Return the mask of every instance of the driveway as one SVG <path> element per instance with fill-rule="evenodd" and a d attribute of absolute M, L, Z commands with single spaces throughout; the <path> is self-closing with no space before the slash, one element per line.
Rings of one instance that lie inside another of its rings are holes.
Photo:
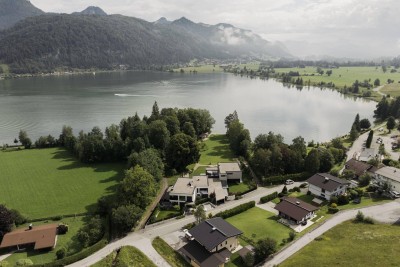
<path fill-rule="evenodd" d="M 311 242 L 317 237 L 321 235 L 330 229 L 343 222 L 354 218 L 359 210 L 361 210 L 365 215 L 373 218 L 380 222 L 389 223 L 394 223 L 398 221 L 400 217 L 400 205 L 399 200 L 380 205 L 363 208 L 361 209 L 348 210 L 340 212 L 330 219 L 325 222 L 317 228 L 306 234 L 294 242 L 283 250 L 277 254 L 270 260 L 266 262 L 263 266 L 269 267 L 277 265 L 281 263 L 304 247 Z"/>

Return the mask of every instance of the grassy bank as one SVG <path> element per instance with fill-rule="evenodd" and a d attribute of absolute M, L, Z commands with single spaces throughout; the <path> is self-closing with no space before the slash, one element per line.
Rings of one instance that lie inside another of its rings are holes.
<path fill-rule="evenodd" d="M 159 237 L 157 237 L 153 240 L 152 244 L 155 250 L 173 267 L 189 267 L 191 266 L 178 252 L 174 250 L 163 240 Z"/>
<path fill-rule="evenodd" d="M 122 178 L 123 174 L 124 164 L 83 164 L 79 162 L 66 151 L 59 148 L 53 148 L 49 149 L 36 149 L 8 152 L 0 152 L 0 161 L 2 165 L 0 179 L 0 203 L 4 203 L 9 208 L 17 209 L 24 215 L 31 219 L 49 217 L 57 215 L 75 214 L 93 211 L 98 200 L 101 196 L 115 192 L 117 183 Z"/>
<path fill-rule="evenodd" d="M 119 267 L 156 267 L 156 265 L 144 254 L 139 250 L 135 247 L 129 246 L 125 246 L 120 249 L 119 253 L 113 252 L 105 258 L 96 264 L 92 265 L 92 267 L 108 267 L 112 266 Z"/>
<path fill-rule="evenodd" d="M 398 255 L 400 252 L 400 230 L 399 226 L 385 225 L 379 225 L 357 224 L 350 222 L 345 222 L 322 235 L 319 241 L 313 241 L 294 255 L 280 265 L 281 267 L 298 266 L 400 266 L 400 261 Z"/>

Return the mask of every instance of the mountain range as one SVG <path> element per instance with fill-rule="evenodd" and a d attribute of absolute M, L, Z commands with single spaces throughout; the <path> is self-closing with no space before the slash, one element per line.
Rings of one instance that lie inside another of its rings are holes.
<path fill-rule="evenodd" d="M 212 25 L 201 23 L 195 23 L 185 17 L 172 21 L 162 18 L 154 22 L 148 22 L 141 19 L 119 15 L 108 15 L 100 8 L 91 6 L 81 12 L 76 12 L 72 14 L 63 14 L 45 13 L 32 5 L 28 0 L 0 0 L 0 29 L 4 29 L 0 34 L 0 63 L 9 65 L 11 71 L 15 73 L 26 73 L 51 72 L 57 69 L 67 69 L 71 68 L 86 69 L 93 68 L 112 69 L 122 65 L 132 68 L 139 68 L 188 62 L 193 59 L 260 59 L 291 58 L 290 54 L 282 44 L 269 42 L 249 30 L 237 28 L 232 25 L 223 23 Z"/>

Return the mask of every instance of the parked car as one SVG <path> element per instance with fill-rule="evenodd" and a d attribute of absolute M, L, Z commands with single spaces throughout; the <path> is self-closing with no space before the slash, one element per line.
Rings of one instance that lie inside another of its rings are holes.
<path fill-rule="evenodd" d="M 295 182 L 293 180 L 289 179 L 287 180 L 286 180 L 285 184 L 288 185 L 292 184 Z"/>
<path fill-rule="evenodd" d="M 399 198 L 400 197 L 400 193 L 396 191 L 392 191 L 390 192 L 391 196 L 393 196 L 395 198 Z"/>
<path fill-rule="evenodd" d="M 194 240 L 194 237 L 189 233 L 188 229 L 183 229 L 183 231 L 187 240 L 190 240 L 188 241 Z"/>

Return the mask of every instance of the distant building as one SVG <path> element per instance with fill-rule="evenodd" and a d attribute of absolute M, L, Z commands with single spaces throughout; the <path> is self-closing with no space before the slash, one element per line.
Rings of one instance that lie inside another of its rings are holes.
<path fill-rule="evenodd" d="M 332 196 L 338 196 L 345 193 L 350 183 L 349 181 L 336 177 L 327 173 L 317 173 L 308 179 L 309 186 L 308 188 L 311 194 L 325 199 L 329 201 Z"/>
<path fill-rule="evenodd" d="M 379 150 L 375 148 L 366 148 L 361 152 L 359 158 L 358 156 L 358 160 L 363 162 L 367 162 L 372 159 L 379 159 Z"/>
<path fill-rule="evenodd" d="M 368 173 L 372 175 L 374 174 L 377 169 L 376 167 L 367 163 L 360 161 L 358 161 L 354 159 L 351 159 L 345 163 L 345 169 L 353 171 L 356 177 L 362 176 L 364 174 Z"/>
<path fill-rule="evenodd" d="M 296 224 L 306 223 L 308 219 L 315 215 L 315 211 L 319 209 L 312 205 L 297 198 L 290 197 L 282 198 L 282 201 L 275 206 L 275 209 L 279 211 L 279 216 L 285 219 L 292 221 Z"/>
<path fill-rule="evenodd" d="M 186 260 L 190 262 L 192 266 L 201 267 L 223 267 L 230 259 L 232 253 L 239 245 L 238 237 L 243 233 L 241 231 L 221 218 L 217 217 L 204 221 L 188 231 L 195 238 L 178 251 L 183 254 Z"/>

